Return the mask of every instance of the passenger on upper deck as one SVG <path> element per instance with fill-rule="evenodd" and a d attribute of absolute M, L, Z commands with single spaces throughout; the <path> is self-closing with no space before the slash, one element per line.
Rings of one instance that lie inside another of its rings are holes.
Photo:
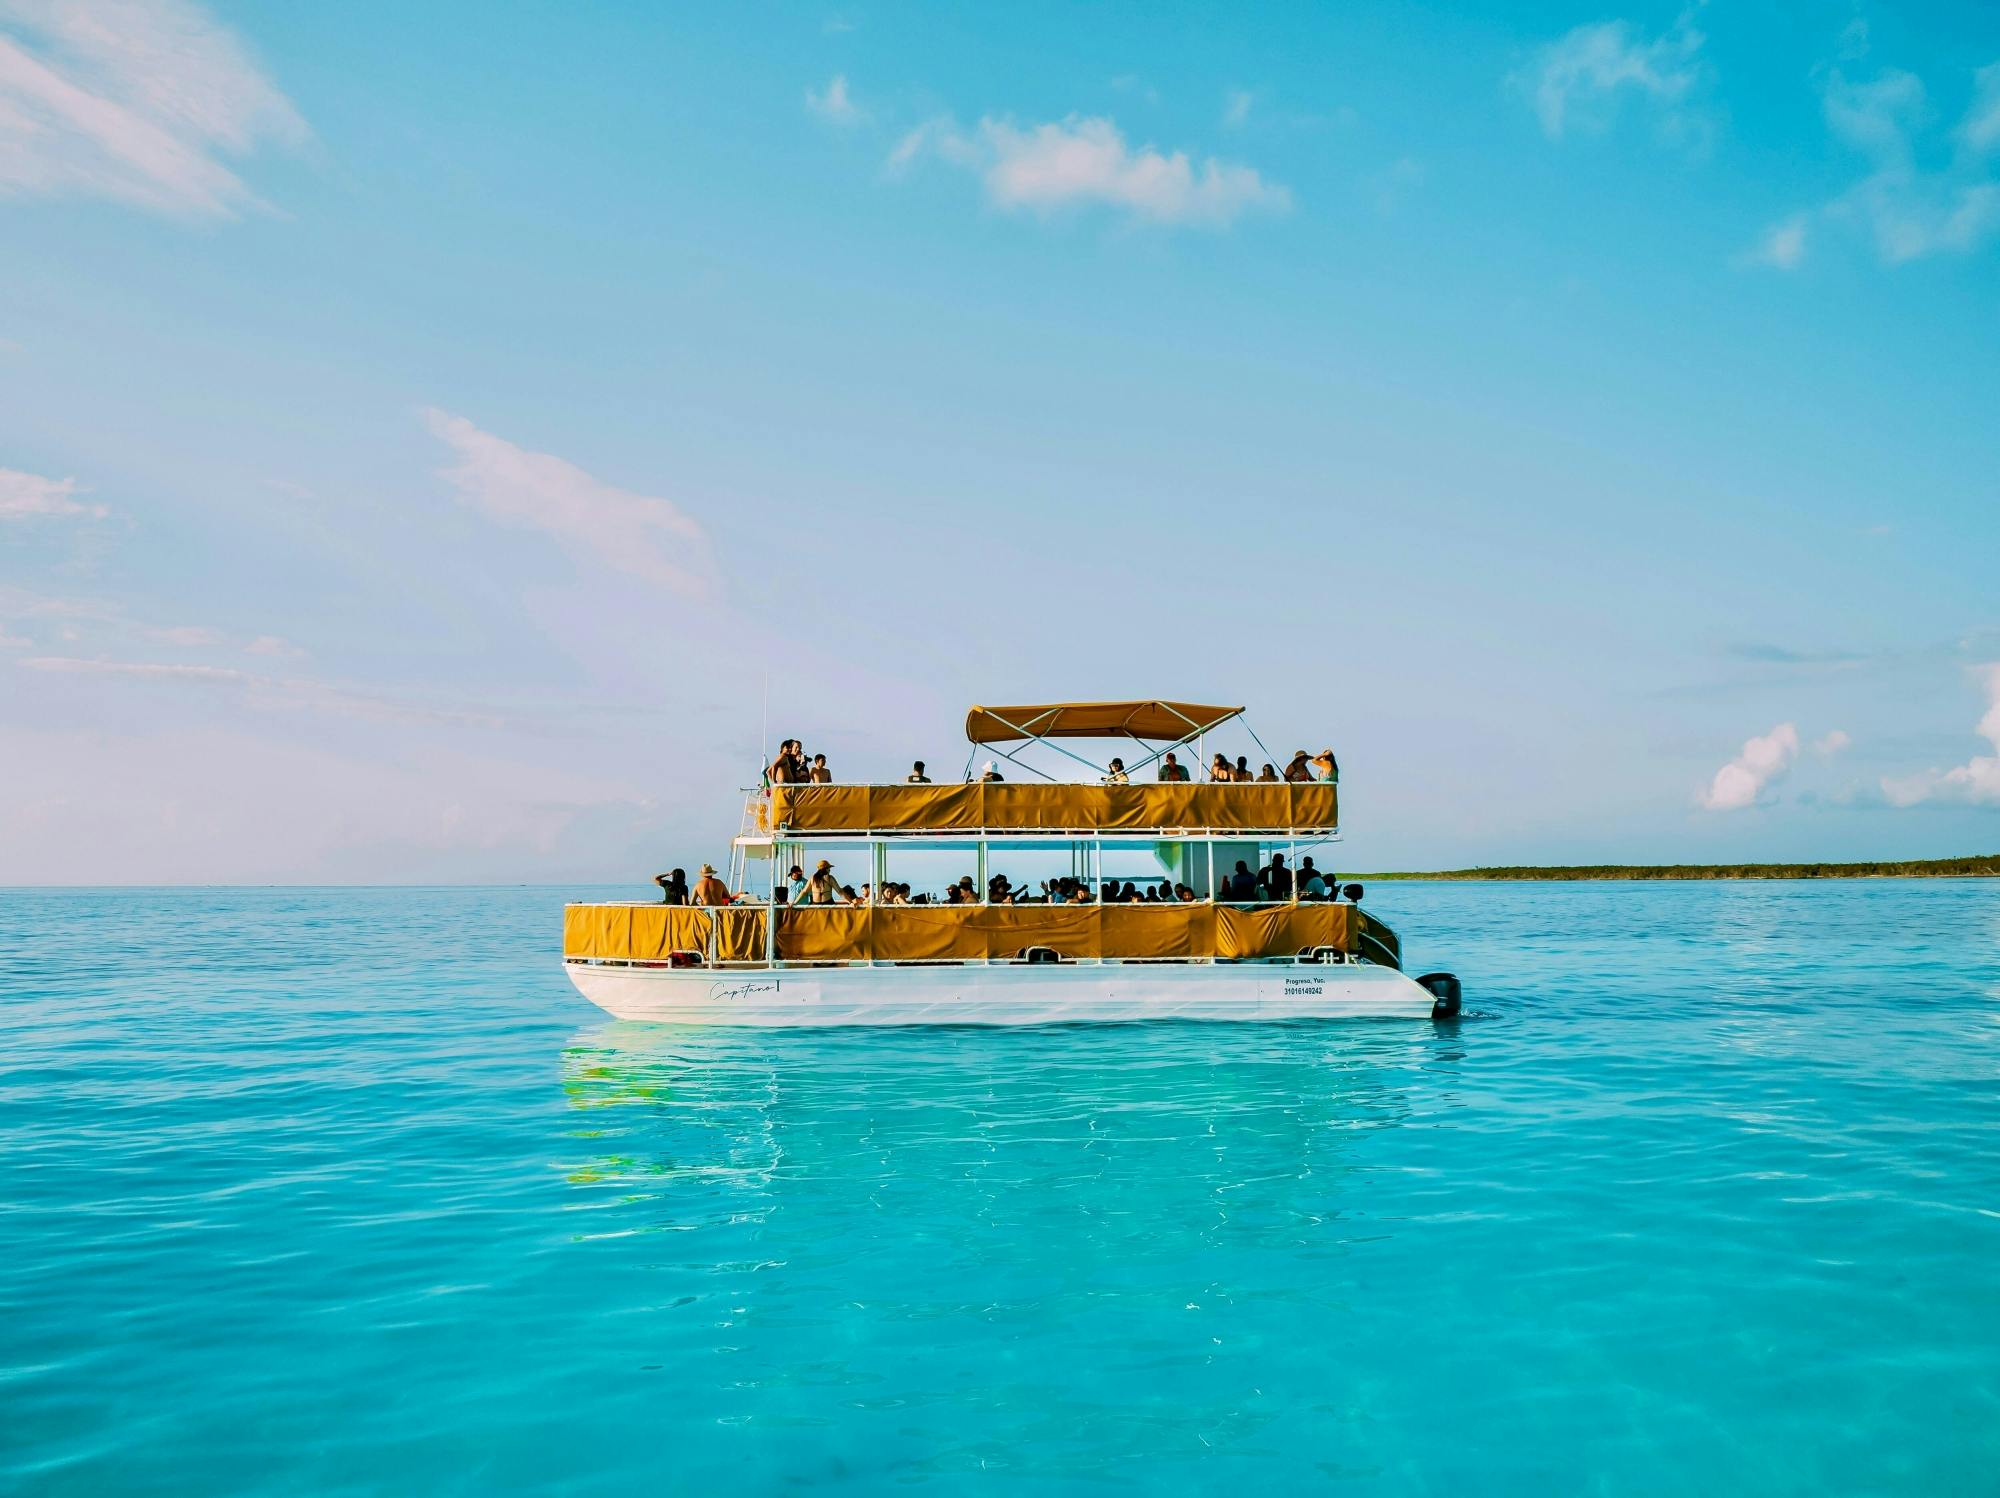
<path fill-rule="evenodd" d="M 1256 778 L 1258 783 L 1276 783 L 1281 780 L 1273 764 L 1267 762 L 1262 767 Z"/>
<path fill-rule="evenodd" d="M 1129 778 L 1123 764 L 1122 758 L 1114 757 L 1110 762 L 1107 773 L 1102 777 L 1102 783 L 1109 785 L 1123 785 L 1129 783 Z"/>
<path fill-rule="evenodd" d="M 990 760 L 984 764 L 980 778 L 981 782 L 1002 782 L 1004 778 L 997 769 L 996 761 Z"/>
<path fill-rule="evenodd" d="M 718 878 L 712 865 L 703 864 L 699 871 L 699 878 L 692 892 L 692 903 L 701 906 L 719 906 L 731 904 L 731 897 L 726 885 Z"/>
<path fill-rule="evenodd" d="M 808 777 L 812 784 L 830 784 L 834 782 L 826 762 L 826 756 L 822 753 L 813 755 Z"/>
<path fill-rule="evenodd" d="M 1225 756 L 1218 752 L 1213 756 L 1209 771 L 1212 782 L 1227 783 L 1234 781 L 1235 776 Z"/>
<path fill-rule="evenodd" d="M 923 761 L 918 760 L 913 763 L 912 771 L 906 778 L 906 783 L 913 784 L 931 784 L 930 778 L 925 774 L 925 765 Z"/>
<path fill-rule="evenodd" d="M 1168 751 L 1163 758 L 1157 776 L 1158 781 L 1164 783 L 1183 783 L 1189 780 L 1188 768 L 1179 764 L 1174 751 Z"/>
<path fill-rule="evenodd" d="M 663 889 L 663 904 L 674 906 L 686 906 L 689 902 L 689 893 L 684 870 L 677 868 L 668 873 L 656 876 L 655 882 Z"/>
<path fill-rule="evenodd" d="M 1249 769 L 1246 755 L 1238 755 L 1232 774 L 1232 779 L 1239 783 L 1251 783 L 1255 778 Z"/>
<path fill-rule="evenodd" d="M 1314 777 L 1306 752 L 1302 749 L 1297 751 L 1286 766 L 1283 777 L 1286 782 L 1310 782 Z"/>
<path fill-rule="evenodd" d="M 1322 750 L 1312 761 L 1312 767 L 1319 780 L 1326 782 L 1337 782 L 1339 778 L 1338 763 L 1331 748 Z"/>
<path fill-rule="evenodd" d="M 767 776 L 772 784 L 785 784 L 806 783 L 808 772 L 802 758 L 802 746 L 798 740 L 786 739 L 781 744 L 779 753 L 767 770 Z"/>

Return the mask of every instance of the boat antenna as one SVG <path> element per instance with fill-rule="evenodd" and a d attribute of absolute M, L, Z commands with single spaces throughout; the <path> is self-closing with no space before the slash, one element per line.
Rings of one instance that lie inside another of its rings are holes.
<path fill-rule="evenodd" d="M 763 673 L 762 704 L 762 716 L 760 728 L 760 765 L 769 766 L 773 760 L 769 750 L 768 735 L 769 669 L 767 665 Z"/>

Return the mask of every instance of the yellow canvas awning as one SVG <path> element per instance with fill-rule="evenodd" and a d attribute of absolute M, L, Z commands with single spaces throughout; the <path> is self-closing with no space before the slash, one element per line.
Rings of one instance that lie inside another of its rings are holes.
<path fill-rule="evenodd" d="M 967 713 L 966 737 L 974 744 L 1002 743 L 1039 738 L 1121 738 L 1179 740 L 1203 733 L 1241 713 L 1244 708 L 1153 700 L 986 707 L 975 706 Z"/>

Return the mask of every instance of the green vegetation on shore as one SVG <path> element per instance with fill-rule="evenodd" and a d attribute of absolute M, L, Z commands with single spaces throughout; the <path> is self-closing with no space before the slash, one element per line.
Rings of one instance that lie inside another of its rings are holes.
<path fill-rule="evenodd" d="M 2000 877 L 2000 855 L 1892 862 L 1626 866 L 1610 865 L 1576 866 L 1501 866 L 1430 872 L 1385 872 L 1341 875 L 1344 880 L 1479 880 L 1546 881 L 1569 880 L 1690 880 L 1943 877 Z"/>

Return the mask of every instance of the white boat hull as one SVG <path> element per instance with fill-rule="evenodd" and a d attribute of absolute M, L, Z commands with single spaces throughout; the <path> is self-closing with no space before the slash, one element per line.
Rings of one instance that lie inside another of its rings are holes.
<path fill-rule="evenodd" d="M 794 1027 L 937 1024 L 1024 1025 L 1164 1019 L 1248 1021 L 1364 1017 L 1431 1018 L 1434 996 L 1395 968 L 1365 964 L 1155 964 L 835 967 L 738 970 L 628 966 L 571 960 L 565 968 L 584 997 L 622 1020 L 710 1026 Z"/>

